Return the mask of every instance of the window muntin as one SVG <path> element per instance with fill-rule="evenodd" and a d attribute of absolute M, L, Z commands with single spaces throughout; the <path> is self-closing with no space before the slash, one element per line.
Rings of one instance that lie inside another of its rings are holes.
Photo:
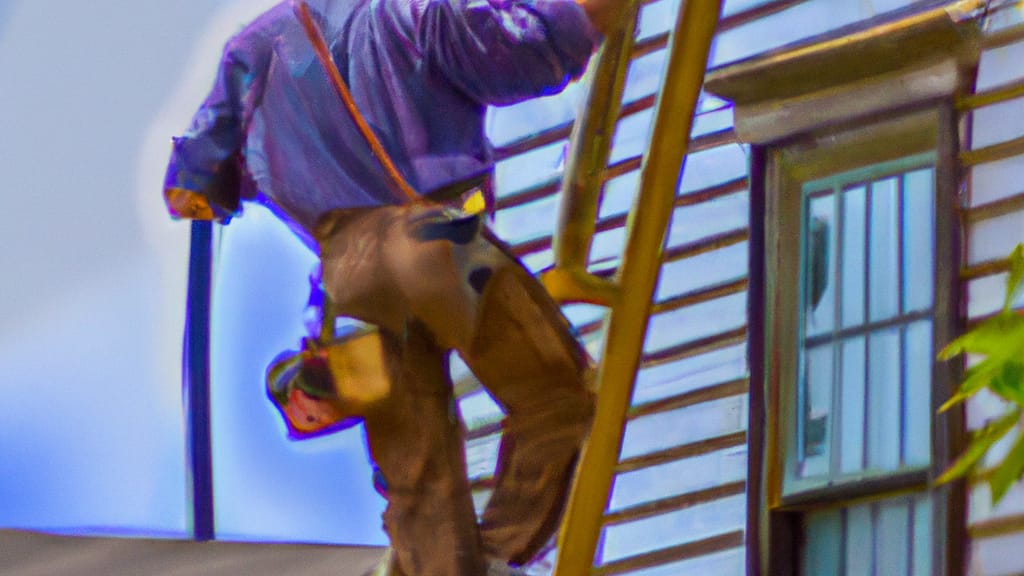
<path fill-rule="evenodd" d="M 786 447 L 785 495 L 871 477 L 922 469 L 931 463 L 930 393 L 932 344 L 934 241 L 934 154 L 926 153 L 803 183 L 799 341 L 795 403 L 790 409 L 796 428 Z"/>
<path fill-rule="evenodd" d="M 800 575 L 805 576 L 854 576 L 874 574 L 881 576 L 927 576 L 932 574 L 932 507 L 931 496 L 927 494 L 916 494 L 807 513 L 802 520 L 803 532 L 808 535 L 800 545 Z"/>

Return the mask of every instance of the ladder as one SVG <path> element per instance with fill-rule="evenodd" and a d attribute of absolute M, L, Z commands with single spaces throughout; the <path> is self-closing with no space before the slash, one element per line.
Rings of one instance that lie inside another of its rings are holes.
<path fill-rule="evenodd" d="M 559 536 L 555 576 L 579 576 L 591 572 L 618 459 L 658 277 L 664 241 L 684 163 L 692 121 L 703 82 L 705 68 L 721 8 L 721 0 L 684 0 L 668 44 L 668 61 L 661 90 L 657 96 L 651 140 L 642 162 L 638 194 L 627 220 L 627 240 L 619 268 L 611 281 L 586 271 L 595 229 L 604 170 L 621 104 L 624 81 L 630 59 L 640 4 L 639 0 L 630 0 L 626 9 L 627 27 L 606 39 L 598 59 L 582 116 L 577 121 L 563 185 L 560 221 L 554 237 L 555 267 L 541 276 L 546 287 L 560 302 L 585 302 L 609 307 L 597 380 L 598 394 L 593 430 L 583 451 Z"/>

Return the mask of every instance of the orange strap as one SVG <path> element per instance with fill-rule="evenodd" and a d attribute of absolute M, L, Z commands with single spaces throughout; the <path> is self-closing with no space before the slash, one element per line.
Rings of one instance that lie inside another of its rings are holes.
<path fill-rule="evenodd" d="M 294 11 L 313 47 L 315 54 L 328 75 L 346 110 L 369 145 L 374 156 L 379 161 L 389 178 L 394 192 L 405 197 L 411 201 L 418 201 L 420 197 L 398 171 L 388 154 L 359 111 L 347 86 L 341 76 L 318 25 L 313 19 L 307 4 L 304 0 L 295 0 Z"/>

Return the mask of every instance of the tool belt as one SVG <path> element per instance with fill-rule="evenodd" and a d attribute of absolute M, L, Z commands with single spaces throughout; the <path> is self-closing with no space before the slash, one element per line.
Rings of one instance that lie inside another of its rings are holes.
<path fill-rule="evenodd" d="M 304 339 L 300 349 L 281 353 L 269 366 L 266 373 L 267 394 L 284 420 L 290 437 L 297 440 L 321 436 L 354 426 L 374 403 L 386 398 L 391 393 L 392 383 L 387 369 L 379 328 L 365 324 L 340 336 L 334 333 L 337 319 L 341 316 L 326 296 L 322 296 L 320 336 Z M 459 221 L 450 219 L 453 212 L 474 218 L 461 208 L 469 204 L 483 207 L 489 203 L 485 201 L 486 175 L 471 178 L 426 195 L 428 201 L 446 207 L 442 224 Z M 366 208 L 351 210 L 357 213 L 376 209 Z"/>
<path fill-rule="evenodd" d="M 301 439 L 326 434 L 355 425 L 372 405 L 390 395 L 392 384 L 384 354 L 384 345 L 378 327 L 364 326 L 340 337 L 335 334 L 337 314 L 328 298 L 323 296 L 320 337 L 304 339 L 300 350 L 284 352 L 271 363 L 266 372 L 267 394 L 286 422 L 291 438 Z M 490 170 L 425 194 L 420 195 L 406 182 L 361 114 L 337 68 L 318 27 L 303 2 L 295 3 L 296 14 L 305 29 L 313 50 L 335 88 L 343 106 L 354 122 L 387 176 L 387 184 L 397 196 L 405 196 L 409 201 L 433 203 L 474 214 L 493 209 L 493 195 L 490 188 Z"/>

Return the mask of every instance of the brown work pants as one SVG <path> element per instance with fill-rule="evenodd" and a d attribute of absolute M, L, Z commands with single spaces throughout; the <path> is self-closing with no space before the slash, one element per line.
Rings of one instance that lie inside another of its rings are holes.
<path fill-rule="evenodd" d="M 318 229 L 326 291 L 340 312 L 381 326 L 393 393 L 364 414 L 370 452 L 387 483 L 388 507 L 383 518 L 399 566 L 406 576 L 481 576 L 488 557 L 520 564 L 529 561 L 554 533 L 567 495 L 576 458 L 592 417 L 593 401 L 585 382 L 589 363 L 585 350 L 571 335 L 567 320 L 537 281 L 479 221 L 418 204 L 333 213 Z M 506 413 L 493 493 L 478 526 L 466 474 L 463 430 L 453 396 L 446 354 L 454 348 Z"/>

